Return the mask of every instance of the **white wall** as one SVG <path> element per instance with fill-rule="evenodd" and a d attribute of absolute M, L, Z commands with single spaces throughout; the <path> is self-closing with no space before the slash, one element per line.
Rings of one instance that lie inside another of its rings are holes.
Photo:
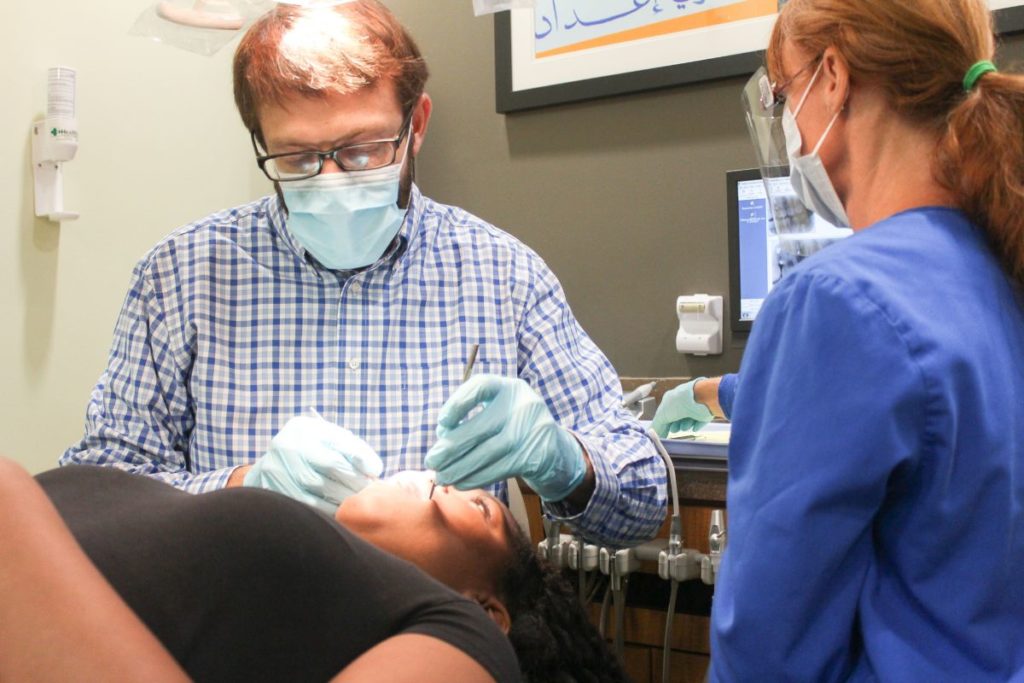
<path fill-rule="evenodd" d="M 114 324 L 135 262 L 168 231 L 219 209 L 247 201 L 270 190 L 252 161 L 252 151 L 232 102 L 230 62 L 237 39 L 213 57 L 204 57 L 127 34 L 136 17 L 153 0 L 1 0 L 0 5 L 0 309 L 0 451 L 35 472 L 53 467 L 61 451 L 80 437 L 88 394 L 104 367 Z M 65 166 L 65 208 L 81 212 L 81 219 L 60 226 L 34 217 L 29 133 L 31 121 L 45 112 L 47 68 L 60 64 L 78 70 L 77 113 L 81 143 L 76 159 Z"/>

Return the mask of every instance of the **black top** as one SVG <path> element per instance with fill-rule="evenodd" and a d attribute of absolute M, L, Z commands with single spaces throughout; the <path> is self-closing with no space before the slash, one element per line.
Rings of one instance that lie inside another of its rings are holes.
<path fill-rule="evenodd" d="M 520 679 L 512 646 L 482 608 L 439 583 L 408 562 L 378 550 L 315 509 L 272 492 L 239 487 L 193 496 L 161 482 L 105 467 L 71 466 L 44 473 L 36 477 L 91 560 L 182 666 L 196 680 L 326 681 L 373 645 L 399 633 L 417 633 L 437 637 L 472 656 L 500 682 Z"/>

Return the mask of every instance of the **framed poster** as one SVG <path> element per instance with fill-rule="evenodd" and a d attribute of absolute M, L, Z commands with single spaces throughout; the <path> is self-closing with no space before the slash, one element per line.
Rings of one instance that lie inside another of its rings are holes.
<path fill-rule="evenodd" d="M 762 53 L 782 0 L 537 0 L 534 9 L 515 9 L 495 14 L 496 110 L 502 113 L 753 73 L 762 63 Z M 998 33 L 1024 31 L 1024 0 L 988 0 L 995 13 Z"/>

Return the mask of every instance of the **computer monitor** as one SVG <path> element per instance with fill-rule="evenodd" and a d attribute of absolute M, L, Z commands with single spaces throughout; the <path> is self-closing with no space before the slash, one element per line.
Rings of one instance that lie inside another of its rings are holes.
<path fill-rule="evenodd" d="M 793 191 L 788 177 L 769 178 L 777 214 L 784 217 L 786 229 L 776 230 L 775 219 L 759 169 L 727 171 L 728 234 L 730 277 L 730 311 L 731 327 L 734 332 L 749 331 L 770 289 L 789 269 L 827 245 L 852 234 L 852 230 L 837 228 L 807 210 Z"/>

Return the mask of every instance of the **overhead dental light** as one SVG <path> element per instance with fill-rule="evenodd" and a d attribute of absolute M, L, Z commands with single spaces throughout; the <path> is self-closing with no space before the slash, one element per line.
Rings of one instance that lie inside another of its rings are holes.
<path fill-rule="evenodd" d="M 236 37 L 255 19 L 275 6 L 274 0 L 156 0 L 142 11 L 129 31 L 130 34 L 144 37 L 191 52 L 207 56 L 213 55 Z"/>
<path fill-rule="evenodd" d="M 269 9 L 273 2 L 256 3 L 236 2 L 232 0 L 195 0 L 192 5 L 182 4 L 182 0 L 163 0 L 156 5 L 157 15 L 164 19 L 185 26 L 223 30 L 240 30 L 247 22 L 251 12 L 245 13 L 246 5 L 253 5 L 262 10 Z M 348 3 L 353 0 L 281 0 L 276 4 L 289 4 L 308 8 L 327 7 Z"/>
<path fill-rule="evenodd" d="M 345 4 L 355 0 L 156 0 L 139 15 L 129 33 L 206 56 L 213 55 L 229 43 L 254 20 L 277 5 L 290 5 L 312 10 Z M 477 15 L 515 8 L 532 7 L 536 0 L 472 0 L 474 11 Z"/>
<path fill-rule="evenodd" d="M 129 33 L 147 38 L 191 52 L 208 56 L 212 55 L 229 43 L 253 21 L 279 4 L 298 6 L 309 10 L 343 4 L 354 0 L 239 0 L 156 0 L 139 15 Z"/>
<path fill-rule="evenodd" d="M 329 7 L 348 3 L 355 0 L 278 0 L 277 4 L 292 5 L 306 8 Z"/>
<path fill-rule="evenodd" d="M 241 29 L 246 22 L 246 18 L 230 3 L 223 0 L 196 0 L 192 6 L 183 6 L 170 0 L 163 0 L 156 5 L 156 14 L 164 19 L 181 25 L 202 28 L 233 31 Z"/>

